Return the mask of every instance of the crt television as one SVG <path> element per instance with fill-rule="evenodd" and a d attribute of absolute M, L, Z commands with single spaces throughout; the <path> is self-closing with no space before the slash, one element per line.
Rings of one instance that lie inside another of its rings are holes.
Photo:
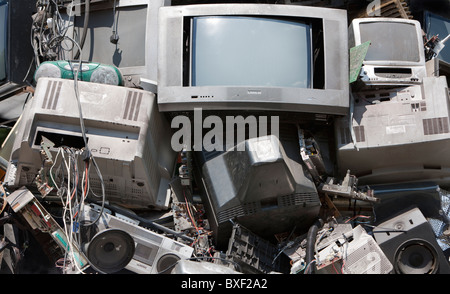
<path fill-rule="evenodd" d="M 449 92 L 446 77 L 424 77 L 422 85 L 417 85 L 388 89 L 354 92 L 355 103 L 353 117 L 337 118 L 335 128 L 337 147 L 337 163 L 339 174 L 344 175 L 348 169 L 358 178 L 358 184 L 365 185 L 426 181 L 433 182 L 445 188 L 450 186 L 450 161 L 447 151 L 450 146 L 450 113 Z"/>
<path fill-rule="evenodd" d="M 90 5 L 69 5 L 68 14 L 72 15 L 70 19 L 73 25 L 73 38 L 78 40 L 83 47 L 82 60 L 117 66 L 125 78 L 125 85 L 132 87 L 140 86 L 143 79 L 153 92 L 156 92 L 157 69 L 156 65 L 157 51 L 157 27 L 159 7 L 169 5 L 169 0 L 134 0 L 104 1 L 91 1 Z M 76 48 L 67 58 L 74 58 L 78 50 Z"/>
<path fill-rule="evenodd" d="M 31 46 L 30 40 L 32 17 L 33 10 L 35 5 L 31 1 L 17 0 L 12 1 L 8 0 L 1 0 L 0 3 L 0 100 L 5 99 L 15 94 L 26 86 L 26 82 L 31 80 L 33 74 L 27 75 L 27 72 L 33 60 L 33 50 Z"/>
<path fill-rule="evenodd" d="M 413 20 L 397 18 L 390 18 L 379 17 L 375 18 L 358 18 L 353 20 L 349 29 L 349 47 L 351 48 L 370 41 L 370 45 L 362 66 L 361 73 L 361 82 L 367 86 L 388 86 L 420 84 L 426 73 L 424 47 L 420 22 Z"/>
<path fill-rule="evenodd" d="M 201 151 L 195 152 L 195 175 L 206 211 L 208 215 L 216 246 L 221 247 L 226 245 L 231 234 L 232 228 L 232 222 L 237 222 L 259 236 L 265 238 L 269 241 L 275 242 L 274 235 L 286 232 L 307 230 L 319 214 L 321 205 L 317 189 L 311 176 L 302 161 L 298 142 L 285 135 L 279 137 L 272 135 L 268 136 L 254 137 L 238 143 L 235 147 L 224 151 Z"/>
<path fill-rule="evenodd" d="M 347 11 L 336 9 L 289 5 L 263 4 L 204 4 L 180 6 L 161 7 L 159 11 L 158 62 L 158 104 L 161 111 L 190 111 L 197 107 L 207 110 L 251 110 L 288 111 L 340 115 L 347 114 L 349 104 L 347 22 Z"/>
<path fill-rule="evenodd" d="M 140 209 L 168 209 L 170 198 L 167 193 L 168 185 L 172 177 L 176 156 L 170 145 L 170 128 L 165 118 L 157 109 L 155 94 L 148 91 L 111 85 L 78 81 L 79 96 L 88 145 L 96 161 L 104 181 L 106 200 L 126 207 Z M 33 99 L 28 102 L 18 122 L 9 138 L 14 143 L 9 143 L 9 162 L 5 179 L 6 186 L 13 189 L 24 185 L 31 188 L 36 187 L 35 180 L 43 165 L 41 150 L 41 142 L 44 136 L 55 144 L 50 148 L 56 167 L 61 157 L 57 157 L 58 148 L 66 146 L 79 150 L 85 147 L 80 124 L 80 117 L 74 87 L 74 81 L 65 79 L 41 77 L 38 81 Z M 95 171 L 89 173 L 89 185 L 93 192 L 98 195 L 102 193 L 100 180 Z"/>

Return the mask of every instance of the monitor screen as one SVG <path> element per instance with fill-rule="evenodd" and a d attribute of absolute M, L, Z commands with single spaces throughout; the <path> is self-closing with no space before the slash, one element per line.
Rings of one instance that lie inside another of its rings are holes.
<path fill-rule="evenodd" d="M 311 52 L 310 25 L 306 23 L 284 19 L 257 17 L 231 16 L 205 16 L 193 18 L 192 33 L 192 47 L 191 86 L 257 86 L 307 88 L 311 87 Z"/>
<path fill-rule="evenodd" d="M 7 76 L 6 72 L 7 52 L 7 39 L 8 27 L 7 14 L 8 4 L 4 3 L 0 3 L 0 81 L 1 81 L 5 80 Z"/>
<path fill-rule="evenodd" d="M 415 25 L 410 23 L 395 22 L 365 22 L 360 24 L 361 44 L 367 41 L 371 41 L 371 46 L 370 46 L 366 56 L 366 61 L 395 61 L 420 62 L 420 53 L 417 46 L 418 42 L 417 30 Z"/>

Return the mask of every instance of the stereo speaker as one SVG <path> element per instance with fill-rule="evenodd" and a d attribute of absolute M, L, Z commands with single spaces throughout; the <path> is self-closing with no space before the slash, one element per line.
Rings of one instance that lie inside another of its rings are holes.
<path fill-rule="evenodd" d="M 418 208 L 414 207 L 402 212 L 386 221 L 377 225 L 373 230 L 374 237 L 379 245 L 394 267 L 392 273 L 401 274 L 446 274 L 450 273 L 450 266 L 449 262 L 445 257 L 442 250 L 436 240 L 436 237 L 430 224 Z"/>
<path fill-rule="evenodd" d="M 87 246 L 87 256 L 92 267 L 101 272 L 107 274 L 117 272 L 126 267 L 133 257 L 135 252 L 135 244 L 133 239 L 127 232 L 116 229 L 107 229 L 96 234 Z"/>

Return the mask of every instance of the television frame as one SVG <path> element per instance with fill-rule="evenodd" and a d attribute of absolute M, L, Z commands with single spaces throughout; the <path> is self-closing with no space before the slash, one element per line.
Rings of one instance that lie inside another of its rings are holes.
<path fill-rule="evenodd" d="M 145 25 L 145 40 L 136 40 L 136 46 L 144 46 L 144 64 L 132 66 L 117 66 L 124 77 L 125 86 L 136 87 L 141 87 L 156 94 L 157 76 L 157 46 L 158 24 L 158 15 L 160 7 L 170 5 L 171 0 L 122 0 L 116 2 L 116 9 L 132 7 L 147 6 Z M 91 1 L 90 7 L 94 11 L 111 10 L 111 16 L 113 12 L 113 5 L 111 1 L 101 0 Z M 77 6 L 69 6 L 68 9 L 78 17 L 82 16 L 85 12 L 84 3 Z M 92 26 L 96 25 L 90 17 L 90 22 L 87 29 L 92 30 Z M 72 25 L 70 34 L 75 38 L 75 31 Z M 72 59 L 77 51 L 74 49 L 70 56 Z M 131 48 L 134 46 L 126 44 L 127 48 Z M 87 54 L 84 52 L 82 57 L 86 58 Z M 104 43 L 99 43 L 100 46 L 104 46 Z M 81 26 L 80 30 L 81 34 L 83 29 Z M 120 31 L 119 33 L 119 44 L 120 42 Z M 96 49 L 88 48 L 91 51 Z M 97 60 L 88 60 L 95 62 Z M 74 24 L 73 18 L 71 23 Z M 87 50 L 85 47 L 83 50 Z M 120 22 L 119 27 L 120 30 Z"/>
<path fill-rule="evenodd" d="M 264 4 L 201 4 L 180 6 L 161 7 L 159 13 L 158 66 L 158 103 L 160 111 L 191 111 L 199 106 L 205 110 L 235 110 L 286 111 L 340 115 L 348 114 L 349 102 L 348 64 L 347 21 L 347 14 L 345 10 L 317 7 L 290 5 Z M 190 19 L 198 16 L 246 16 L 287 18 L 320 22 L 323 30 L 323 73 L 324 77 L 323 88 L 303 88 L 248 86 L 209 86 L 195 87 L 185 83 L 183 76 L 184 24 Z"/>
<path fill-rule="evenodd" d="M 364 23 L 385 22 L 413 24 L 416 28 L 417 36 L 418 40 L 417 45 L 417 49 L 419 52 L 419 61 L 415 62 L 409 61 L 402 61 L 382 60 L 370 61 L 364 60 L 363 63 L 360 74 L 362 83 L 368 86 L 392 86 L 422 84 L 422 78 L 427 76 L 424 48 L 421 25 L 419 21 L 407 19 L 399 18 L 378 17 L 374 18 L 359 18 L 353 19 L 349 27 L 349 47 L 351 48 L 363 44 L 359 25 Z M 378 76 L 375 71 L 378 69 L 388 72 Z M 411 69 L 411 75 L 401 73 L 403 71 Z M 398 73 L 394 71 L 398 69 Z"/>

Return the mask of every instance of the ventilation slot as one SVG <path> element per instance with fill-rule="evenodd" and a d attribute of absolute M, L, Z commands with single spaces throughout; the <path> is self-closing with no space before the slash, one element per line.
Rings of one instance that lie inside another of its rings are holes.
<path fill-rule="evenodd" d="M 251 203 L 247 203 L 233 207 L 230 208 L 220 212 L 217 214 L 218 220 L 219 223 L 223 223 L 235 218 L 252 214 L 261 211 L 261 204 L 258 202 L 249 202 Z"/>
<path fill-rule="evenodd" d="M 426 106 L 426 102 L 420 102 L 420 111 L 426 111 L 427 110 Z"/>
<path fill-rule="evenodd" d="M 139 113 L 141 103 L 143 94 L 138 92 L 130 91 L 129 91 L 127 96 L 125 109 L 123 117 L 123 119 L 128 120 L 137 121 Z"/>
<path fill-rule="evenodd" d="M 364 126 L 355 126 L 353 128 L 355 135 L 356 142 L 363 142 L 365 141 L 365 137 Z"/>
<path fill-rule="evenodd" d="M 314 206 L 319 204 L 318 196 L 317 193 L 311 192 L 309 193 L 299 193 L 288 195 L 278 197 L 278 206 L 281 207 L 302 206 L 306 207 L 310 206 Z"/>
<path fill-rule="evenodd" d="M 441 118 L 424 119 L 423 121 L 424 135 L 433 135 L 438 134 L 449 133 L 449 126 L 448 117 L 443 117 Z"/>
<path fill-rule="evenodd" d="M 59 99 L 60 90 L 62 85 L 62 81 L 50 81 L 47 86 L 47 87 L 42 106 L 43 109 L 48 109 L 55 110 Z"/>
<path fill-rule="evenodd" d="M 346 128 L 342 127 L 344 128 L 340 128 L 340 140 L 342 145 L 344 145 L 348 144 L 352 142 L 351 138 L 351 134 L 350 133 L 349 128 L 345 127 Z"/>
<path fill-rule="evenodd" d="M 427 107 L 426 109 L 426 102 L 418 102 L 416 103 L 411 103 L 411 108 L 412 112 L 417 112 L 426 111 Z"/>

